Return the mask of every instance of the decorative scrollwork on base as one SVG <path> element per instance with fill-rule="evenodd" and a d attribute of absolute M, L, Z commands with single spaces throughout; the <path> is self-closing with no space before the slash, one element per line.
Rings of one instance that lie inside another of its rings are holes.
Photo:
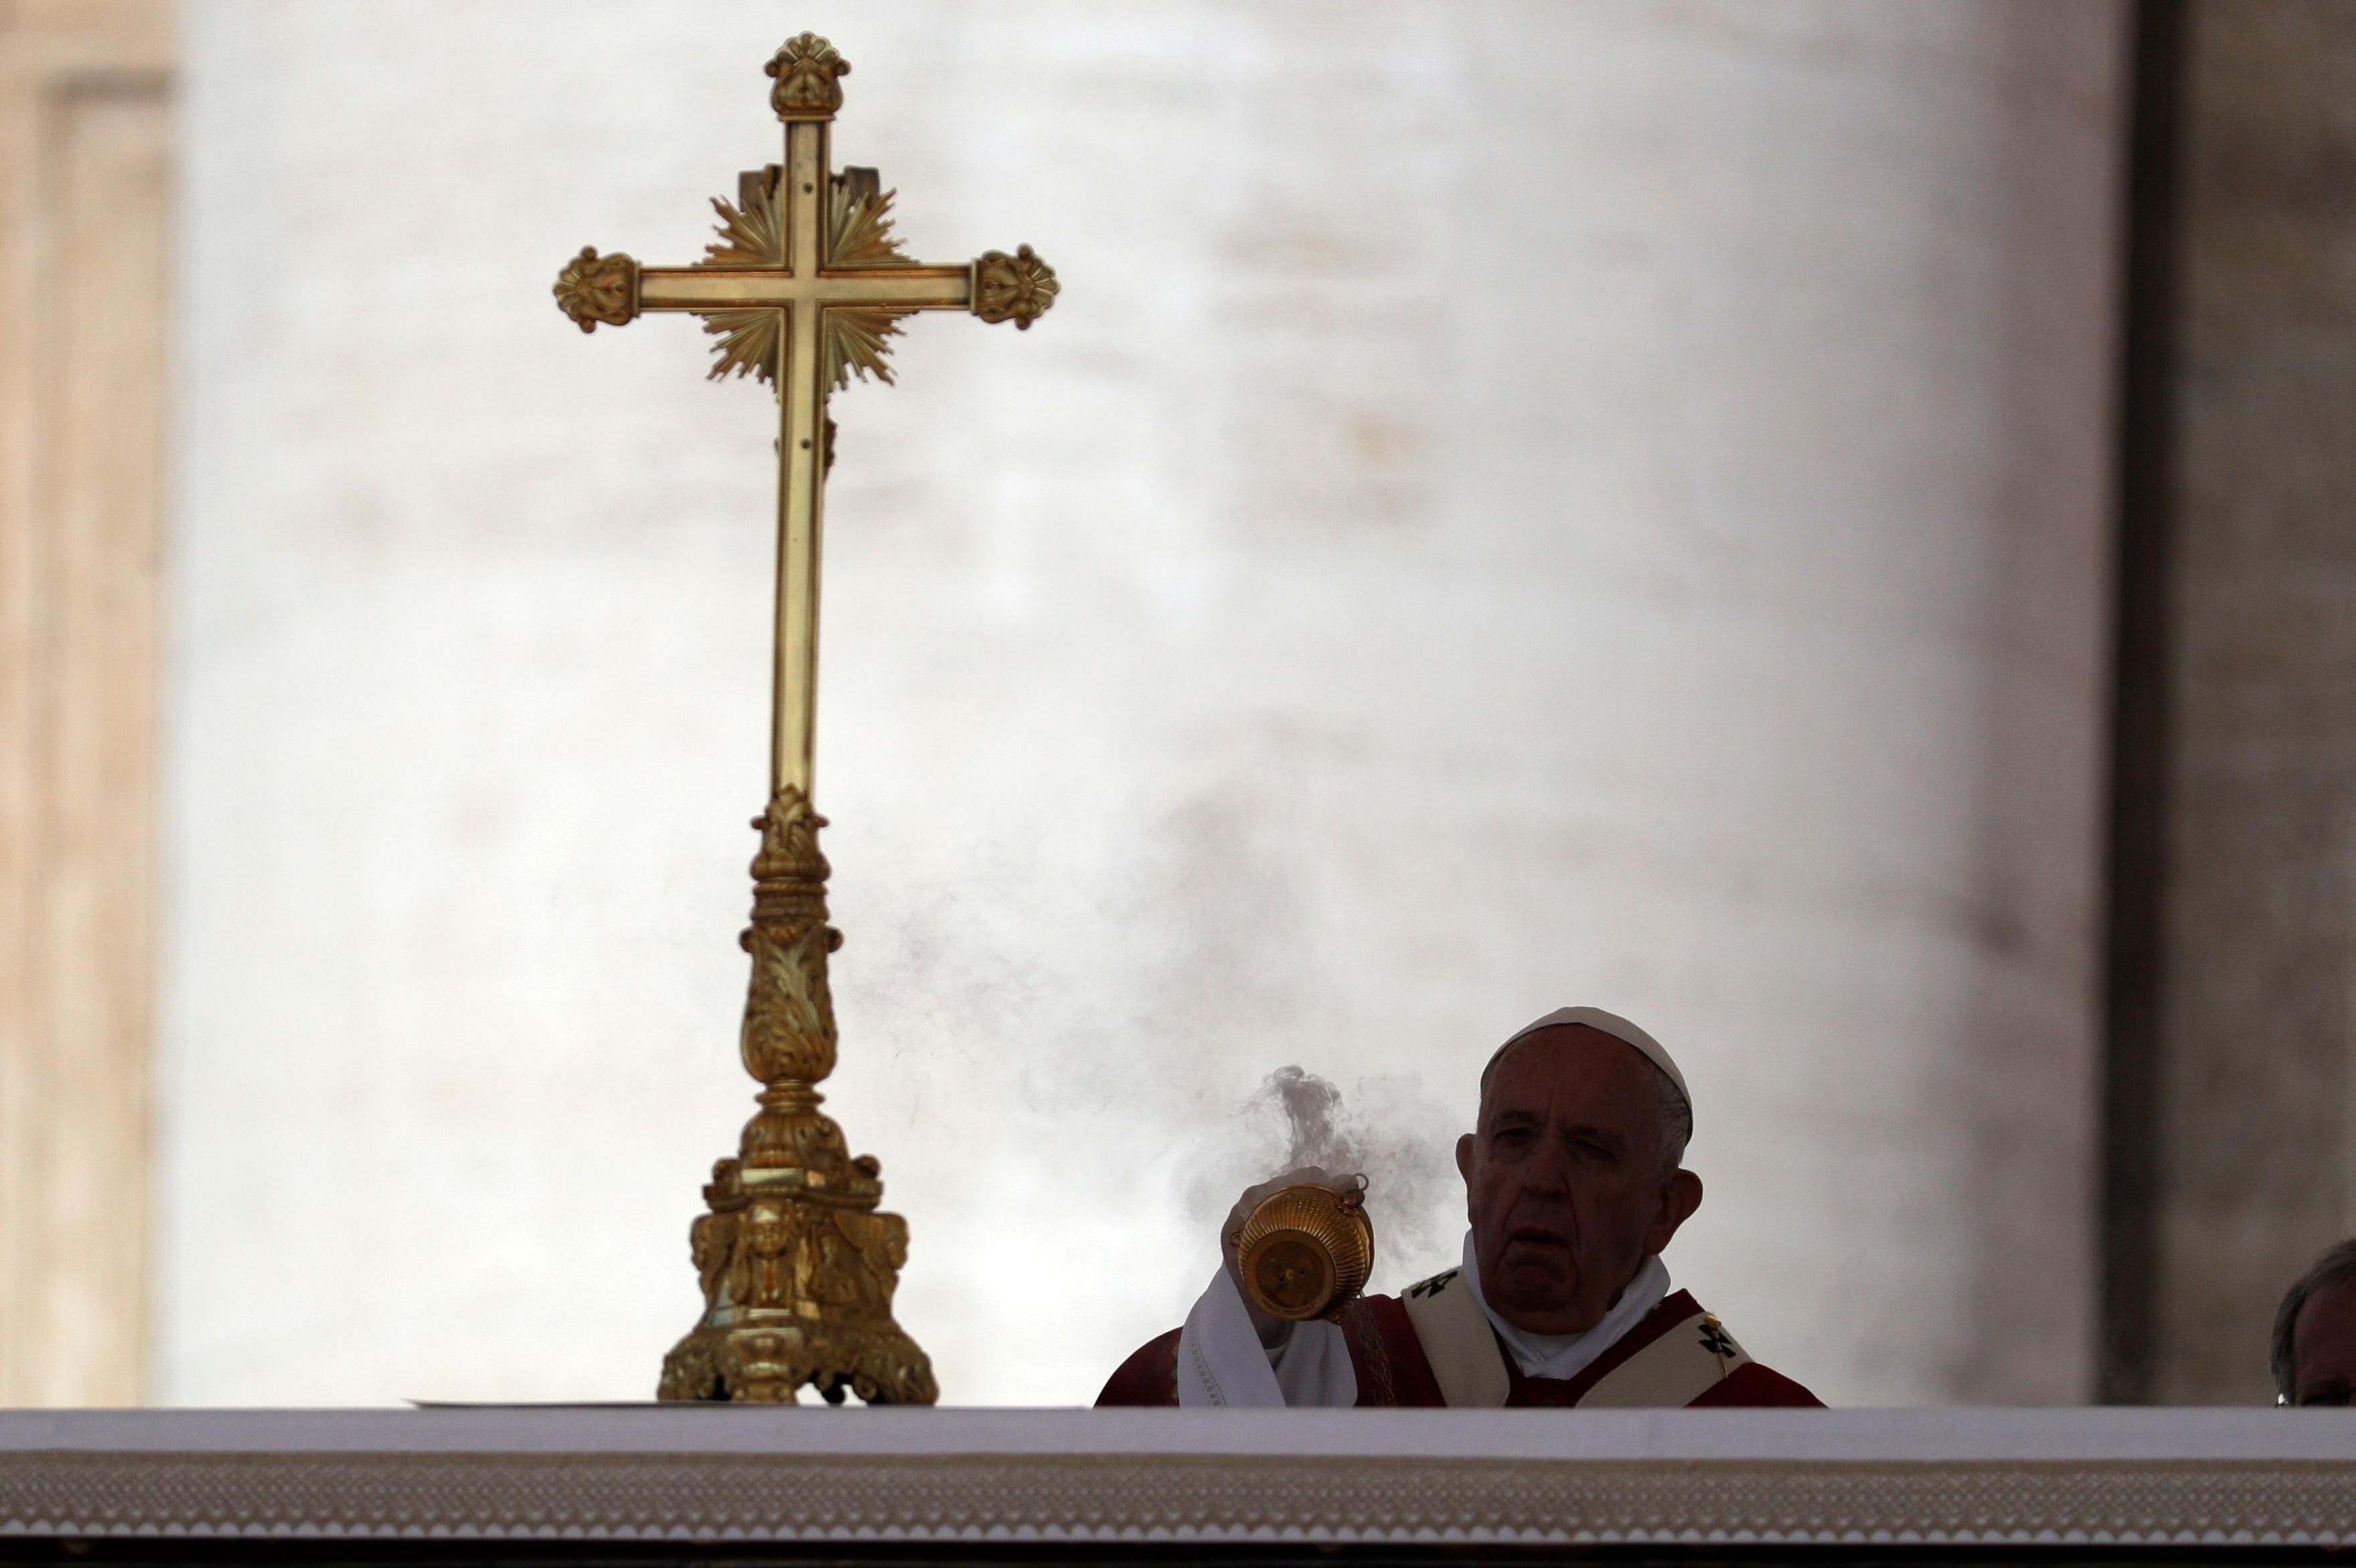
<path fill-rule="evenodd" d="M 814 1088 L 835 1066 L 836 1037 L 826 961 L 841 939 L 828 923 L 823 887 L 830 870 L 816 837 L 825 824 L 799 790 L 787 786 L 753 823 L 760 831 L 752 923 L 741 939 L 753 962 L 742 1035 L 744 1064 L 764 1085 L 735 1157 L 720 1159 L 703 1193 L 708 1210 L 690 1226 L 691 1256 L 706 1300 L 701 1319 L 667 1356 L 658 1392 L 660 1399 L 791 1403 L 806 1382 L 835 1403 L 851 1392 L 870 1403 L 930 1403 L 938 1396 L 928 1360 L 893 1319 L 891 1306 L 908 1243 L 905 1220 L 877 1211 L 884 1191 L 876 1159 L 853 1156 Z"/>

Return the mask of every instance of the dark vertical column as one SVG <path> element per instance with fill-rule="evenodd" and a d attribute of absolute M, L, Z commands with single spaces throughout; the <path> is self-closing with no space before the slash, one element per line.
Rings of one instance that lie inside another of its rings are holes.
<path fill-rule="evenodd" d="M 2098 1363 L 2100 1396 L 2104 1403 L 2143 1403 L 2149 1398 L 2153 1371 L 2161 987 L 2169 748 L 2170 503 L 2176 287 L 2174 260 L 2184 22 L 2181 0 L 2139 0 L 2134 27 L 2123 305 L 2108 882 L 2107 974 Z"/>
<path fill-rule="evenodd" d="M 2266 1400 L 2265 1338 L 2275 1300 L 2317 1251 L 2356 1228 L 2356 6 L 2344 0 L 2183 0 L 2142 10 L 2122 442 L 2106 1192 L 2106 1397 L 2195 1404 Z"/>

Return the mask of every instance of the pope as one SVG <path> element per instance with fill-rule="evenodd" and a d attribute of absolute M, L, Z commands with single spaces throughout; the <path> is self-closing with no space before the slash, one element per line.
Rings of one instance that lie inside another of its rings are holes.
<path fill-rule="evenodd" d="M 1460 1264 L 1390 1296 L 1361 1296 L 1332 1321 L 1288 1322 L 1259 1311 L 1240 1290 L 1234 1238 L 1245 1215 L 1270 1191 L 1308 1179 L 1344 1189 L 1359 1183 L 1311 1168 L 1247 1191 L 1224 1229 L 1226 1261 L 1181 1328 L 1147 1343 L 1116 1371 L 1097 1401 L 1099 1405 L 1572 1407 L 1820 1406 L 1807 1389 L 1750 1358 L 1719 1320 L 1673 1284 L 1660 1255 L 1704 1196 L 1700 1179 L 1682 1165 L 1694 1122 L 1685 1077 L 1664 1047 L 1633 1023 L 1596 1008 L 1564 1008 L 1533 1022 L 1500 1045 L 1483 1072 L 1477 1126 L 1456 1145 L 1470 1223 Z"/>

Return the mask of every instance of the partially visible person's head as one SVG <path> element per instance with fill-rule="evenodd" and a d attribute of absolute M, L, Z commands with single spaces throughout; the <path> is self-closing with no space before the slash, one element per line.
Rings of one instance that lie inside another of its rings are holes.
<path fill-rule="evenodd" d="M 2270 1349 L 2271 1370 L 2280 1403 L 2300 1405 L 2343 1406 L 2351 1403 L 2351 1391 L 2356 1391 L 2356 1240 L 2344 1241 L 2323 1253 L 2285 1295 L 2276 1315 Z"/>
<path fill-rule="evenodd" d="M 1534 1029 L 1508 1043 L 1483 1075 L 1478 1126 L 1457 1144 L 1483 1295 L 1498 1315 L 1525 1330 L 1544 1334 L 1580 1333 L 1601 1320 L 1647 1256 L 1660 1252 L 1701 1201 L 1701 1182 L 1679 1165 L 1692 1127 L 1690 1107 L 1683 1090 L 1637 1046 L 1590 1024 L 1562 1023 Z"/>

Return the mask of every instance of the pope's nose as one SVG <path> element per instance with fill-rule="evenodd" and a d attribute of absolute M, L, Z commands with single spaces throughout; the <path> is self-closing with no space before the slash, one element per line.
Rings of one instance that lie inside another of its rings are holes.
<path fill-rule="evenodd" d="M 1523 1165 L 1521 1171 L 1521 1185 L 1526 1193 L 1543 1196 L 1558 1196 L 1567 1193 L 1569 1188 L 1570 1160 L 1566 1151 L 1549 1142 L 1541 1145 Z"/>

